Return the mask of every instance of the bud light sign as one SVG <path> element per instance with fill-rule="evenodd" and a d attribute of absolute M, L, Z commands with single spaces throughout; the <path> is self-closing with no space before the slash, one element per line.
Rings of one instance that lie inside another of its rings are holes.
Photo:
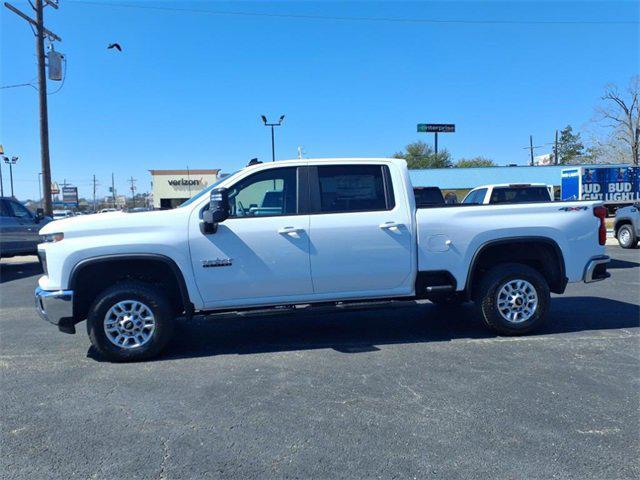
<path fill-rule="evenodd" d="M 639 176 L 640 168 L 636 167 L 620 166 L 616 167 L 580 167 L 562 170 L 562 200 L 589 200 L 602 201 L 607 204 L 626 203 L 632 203 L 640 200 Z"/>

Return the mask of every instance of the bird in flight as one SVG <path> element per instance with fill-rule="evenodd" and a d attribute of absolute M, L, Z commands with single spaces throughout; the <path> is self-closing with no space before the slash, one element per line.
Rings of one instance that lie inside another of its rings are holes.
<path fill-rule="evenodd" d="M 120 53 L 122 50 L 121 46 L 117 43 L 112 43 L 106 48 L 111 49 L 116 48 Z"/>

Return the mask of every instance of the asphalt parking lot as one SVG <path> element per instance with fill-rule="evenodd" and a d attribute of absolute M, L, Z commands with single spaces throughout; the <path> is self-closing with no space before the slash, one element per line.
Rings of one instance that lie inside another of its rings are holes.
<path fill-rule="evenodd" d="M 565 295 L 553 299 L 550 324 L 538 334 L 519 338 L 494 337 L 484 329 L 470 307 L 446 309 L 427 303 L 376 309 L 302 312 L 247 316 L 223 315 L 181 324 L 167 354 L 157 361 L 133 364 L 110 364 L 96 359 L 81 323 L 75 336 L 63 334 L 37 317 L 31 296 L 40 271 L 37 263 L 1 262 L 0 271 L 1 476 L 7 479 L 72 478 L 111 479 L 240 478 L 526 478 L 621 479 L 640 477 L 640 252 L 609 246 L 612 278 L 603 283 L 570 285 Z"/>

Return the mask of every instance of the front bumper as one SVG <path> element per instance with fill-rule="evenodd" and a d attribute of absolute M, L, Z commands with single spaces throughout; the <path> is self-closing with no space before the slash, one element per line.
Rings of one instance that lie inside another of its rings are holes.
<path fill-rule="evenodd" d="M 607 271 L 607 265 L 610 261 L 610 256 L 603 255 L 590 259 L 586 266 L 583 278 L 585 283 L 590 283 L 603 280 L 610 277 L 610 275 Z"/>
<path fill-rule="evenodd" d="M 35 302 L 36 310 L 42 319 L 58 326 L 60 330 L 68 332 L 71 327 L 72 333 L 75 333 L 73 314 L 73 290 L 46 291 L 39 287 L 35 288 Z"/>

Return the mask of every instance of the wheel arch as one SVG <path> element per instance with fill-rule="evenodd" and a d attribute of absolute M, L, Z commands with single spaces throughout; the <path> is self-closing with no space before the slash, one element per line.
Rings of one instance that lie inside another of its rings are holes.
<path fill-rule="evenodd" d="M 620 228 L 624 225 L 632 225 L 633 227 L 633 223 L 630 218 L 622 217 L 624 218 L 617 219 L 614 224 L 614 235 L 617 239 L 617 235 Z"/>
<path fill-rule="evenodd" d="M 166 255 L 152 253 L 144 254 L 110 254 L 87 258 L 80 261 L 72 268 L 69 279 L 69 289 L 77 292 L 82 289 L 81 282 L 85 273 L 97 268 L 109 265 L 122 264 L 126 262 L 129 267 L 124 273 L 130 273 L 135 270 L 134 265 L 138 268 L 145 265 L 150 267 L 162 265 L 172 276 L 169 280 L 175 281 L 174 287 L 177 288 L 178 299 L 184 312 L 189 317 L 193 314 L 194 308 L 190 298 L 184 275 L 175 261 Z M 89 301 L 80 295 L 74 295 L 74 318 L 78 321 L 83 320 L 86 316 Z M 120 277 L 116 281 L 126 279 L 123 275 L 112 277 Z"/>
<path fill-rule="evenodd" d="M 525 263 L 539 270 L 546 279 L 552 292 L 557 293 L 563 293 L 568 282 L 566 271 L 564 256 L 557 242 L 549 237 L 529 236 L 517 236 L 491 240 L 480 245 L 473 255 L 469 268 L 465 284 L 465 290 L 467 297 L 471 299 L 477 287 L 484 266 L 487 260 L 491 259 L 492 253 L 498 262 L 494 265 L 502 263 Z M 552 252 L 551 258 L 547 260 L 539 254 L 546 252 Z M 510 245 L 517 249 L 506 253 L 504 248 Z M 522 246 L 528 247 L 527 251 L 520 250 Z M 536 263 L 541 264 L 536 267 Z"/>

